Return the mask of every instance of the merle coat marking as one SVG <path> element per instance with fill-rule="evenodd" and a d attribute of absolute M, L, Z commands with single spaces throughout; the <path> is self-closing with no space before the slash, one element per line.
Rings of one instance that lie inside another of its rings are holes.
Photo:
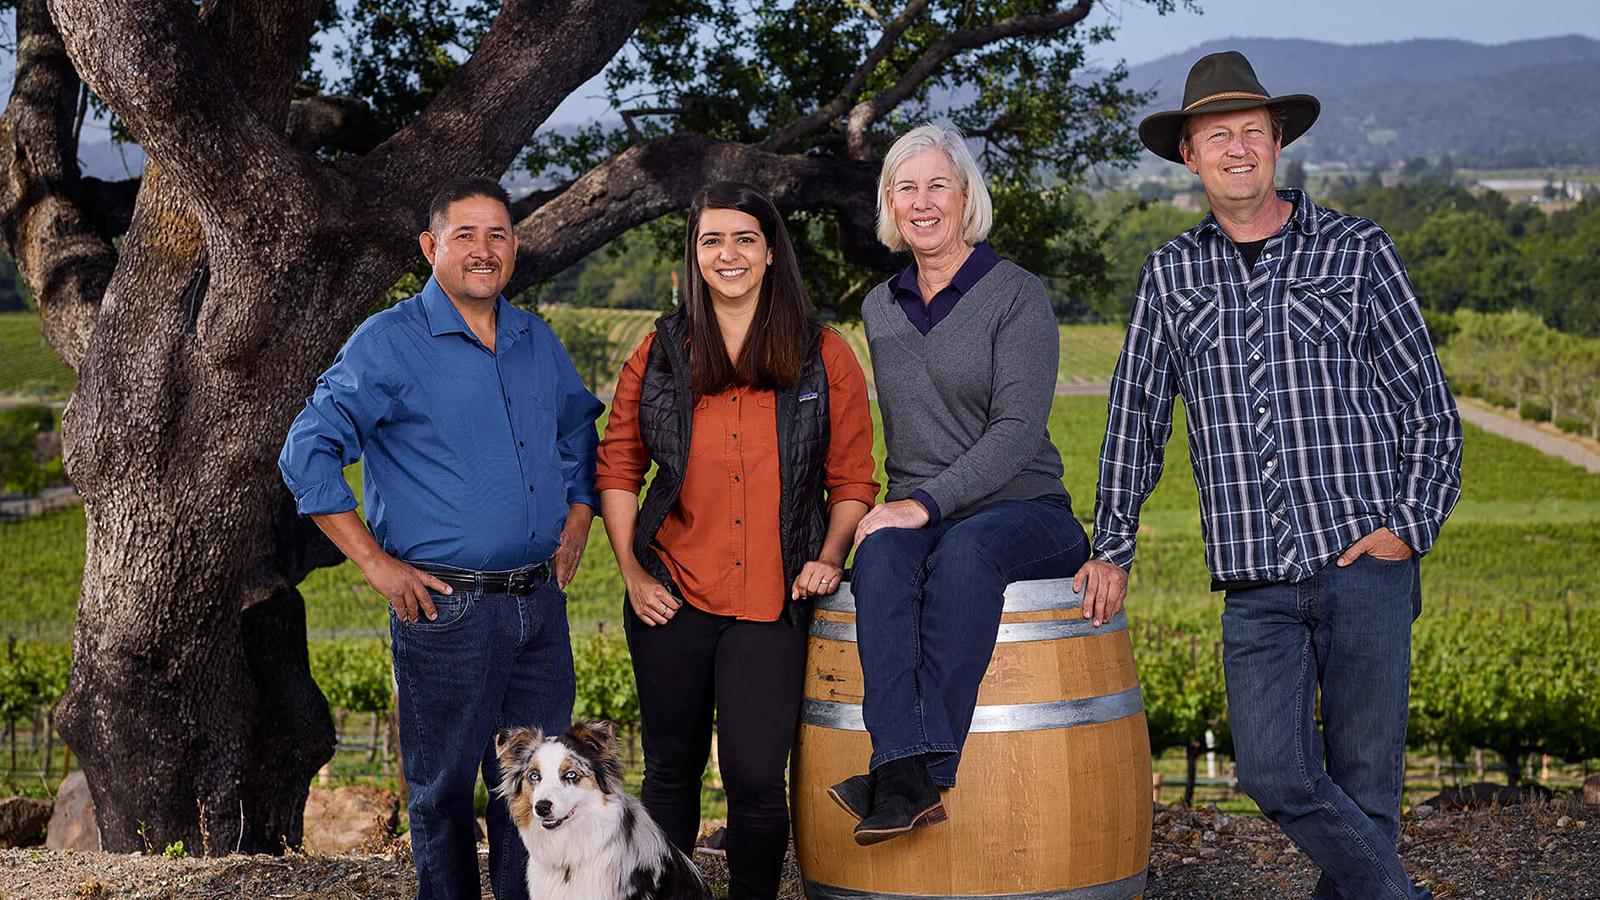
<path fill-rule="evenodd" d="M 520 728 L 502 730 L 495 738 L 502 777 L 496 793 L 505 799 L 530 855 L 527 876 L 530 898 L 570 898 L 574 900 L 711 900 L 711 893 L 692 862 L 670 844 L 636 798 L 624 791 L 614 732 L 609 723 L 576 723 L 565 735 L 546 737 L 536 730 Z"/>

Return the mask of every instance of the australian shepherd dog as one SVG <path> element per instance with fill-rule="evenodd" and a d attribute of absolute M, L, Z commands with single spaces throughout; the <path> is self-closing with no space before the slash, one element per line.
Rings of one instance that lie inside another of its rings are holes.
<path fill-rule="evenodd" d="M 693 863 L 670 844 L 637 799 L 624 790 L 614 731 L 609 723 L 578 723 L 563 735 L 546 737 L 536 730 L 518 728 L 501 730 L 495 742 L 502 775 L 496 793 L 505 799 L 530 855 L 527 872 L 529 895 L 536 900 L 712 900 L 712 894 Z"/>

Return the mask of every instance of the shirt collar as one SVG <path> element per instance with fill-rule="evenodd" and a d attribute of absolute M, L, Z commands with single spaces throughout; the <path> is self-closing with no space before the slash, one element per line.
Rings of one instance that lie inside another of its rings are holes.
<path fill-rule="evenodd" d="M 1315 207 L 1305 192 L 1299 189 L 1289 188 L 1275 191 L 1278 197 L 1291 203 L 1293 208 L 1285 226 L 1312 237 L 1317 233 Z M 1196 237 L 1213 234 L 1227 237 L 1222 229 L 1214 214 L 1208 211 L 1195 230 Z"/>
<path fill-rule="evenodd" d="M 430 276 L 421 293 L 422 307 L 432 335 L 437 336 L 453 333 L 463 334 L 472 339 L 476 338 L 453 303 L 434 277 Z M 497 344 L 501 338 L 510 338 L 528 331 L 529 325 L 524 316 L 515 315 L 518 311 L 501 294 L 495 301 Z"/>
<path fill-rule="evenodd" d="M 1002 258 L 987 241 L 980 241 L 953 277 L 948 288 L 954 289 L 959 296 L 969 292 Z M 920 297 L 920 290 L 917 283 L 917 266 L 914 260 L 891 284 L 896 294 L 912 293 Z"/>

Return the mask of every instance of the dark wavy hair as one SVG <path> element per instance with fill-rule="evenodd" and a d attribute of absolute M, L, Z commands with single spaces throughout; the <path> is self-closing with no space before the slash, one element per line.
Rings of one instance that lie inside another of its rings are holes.
<path fill-rule="evenodd" d="M 686 232 L 684 309 L 687 321 L 687 348 L 691 366 L 694 395 L 714 394 L 735 386 L 790 389 L 796 384 L 802 364 L 810 349 L 810 300 L 799 273 L 797 259 L 782 218 L 772 201 L 759 189 L 743 182 L 723 181 L 707 185 L 695 197 L 690 207 Z M 753 321 L 737 360 L 730 359 L 715 316 L 709 289 L 699 269 L 697 250 L 698 225 L 706 209 L 733 209 L 755 217 L 774 259 L 765 272 Z"/>

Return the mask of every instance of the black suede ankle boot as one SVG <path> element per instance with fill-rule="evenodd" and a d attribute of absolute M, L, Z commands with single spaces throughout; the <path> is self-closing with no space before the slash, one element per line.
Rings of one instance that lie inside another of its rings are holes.
<path fill-rule="evenodd" d="M 859 821 L 869 815 L 872 810 L 874 775 L 870 773 L 852 776 L 828 789 L 827 794 L 836 804 L 855 820 Z"/>
<path fill-rule="evenodd" d="M 854 840 L 864 846 L 878 843 L 922 827 L 945 821 L 947 817 L 941 802 L 938 789 L 927 772 L 926 766 L 920 756 L 901 759 L 885 764 L 872 773 L 874 779 L 871 812 L 854 828 Z"/>

